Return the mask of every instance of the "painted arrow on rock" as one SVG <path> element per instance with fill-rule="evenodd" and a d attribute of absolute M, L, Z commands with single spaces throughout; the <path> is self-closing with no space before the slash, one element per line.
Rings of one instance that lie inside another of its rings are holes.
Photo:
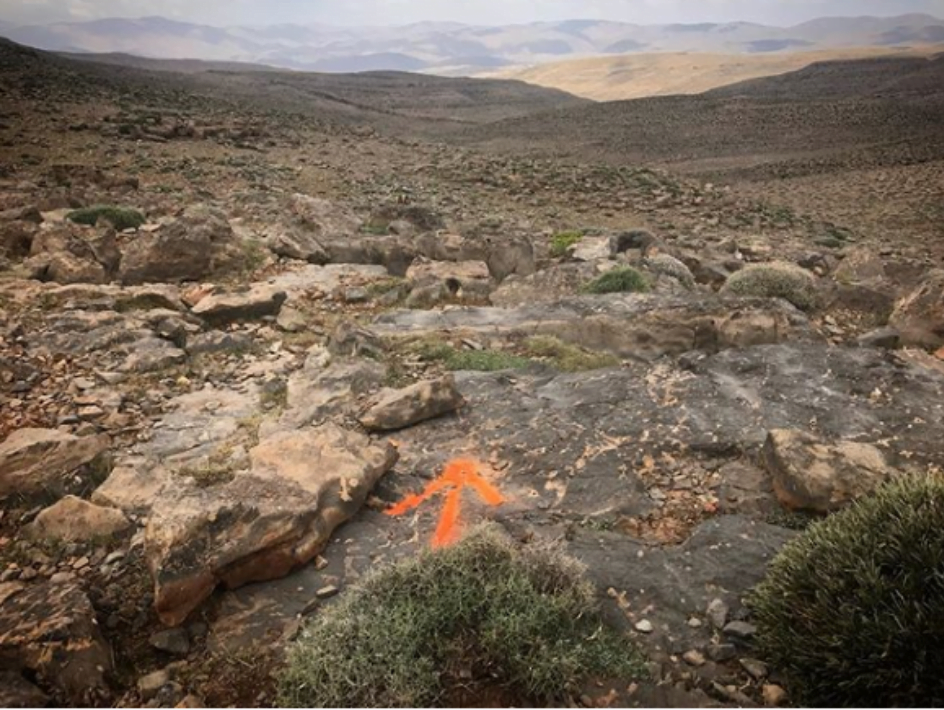
<path fill-rule="evenodd" d="M 457 540 L 460 514 L 462 490 L 467 486 L 473 489 L 484 502 L 491 506 L 498 506 L 506 500 L 495 487 L 479 475 L 477 463 L 470 460 L 460 459 L 448 463 L 442 474 L 431 482 L 420 495 L 411 494 L 385 511 L 387 515 L 398 516 L 416 508 L 427 500 L 440 493 L 445 491 L 445 501 L 432 541 L 432 547 L 437 548 L 449 545 Z"/>

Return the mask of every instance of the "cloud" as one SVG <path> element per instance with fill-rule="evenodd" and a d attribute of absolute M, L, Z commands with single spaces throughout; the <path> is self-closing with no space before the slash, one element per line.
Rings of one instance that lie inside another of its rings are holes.
<path fill-rule="evenodd" d="M 421 21 L 457 21 L 475 24 L 498 24 L 579 18 L 593 18 L 646 23 L 744 20 L 774 24 L 791 24 L 822 16 L 849 15 L 892 15 L 922 11 L 944 18 L 944 0 L 542 0 L 538 3 L 531 0 L 201 0 L 197 2 L 190 0 L 0 0 L 0 19 L 22 24 L 115 17 L 137 17 L 155 15 L 222 26 L 245 24 L 308 23 L 393 25 Z"/>

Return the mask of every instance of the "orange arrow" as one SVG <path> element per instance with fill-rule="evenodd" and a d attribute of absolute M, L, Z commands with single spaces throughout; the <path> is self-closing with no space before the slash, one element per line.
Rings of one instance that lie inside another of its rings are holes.
<path fill-rule="evenodd" d="M 467 485 L 473 488 L 482 500 L 490 506 L 500 505 L 505 499 L 497 489 L 478 474 L 476 461 L 460 459 L 448 463 L 440 476 L 430 482 L 420 495 L 411 494 L 384 512 L 392 516 L 399 516 L 417 507 L 441 491 L 447 491 L 444 506 L 432 540 L 432 546 L 436 548 L 451 545 L 458 537 L 458 527 L 461 503 L 461 491 Z"/>

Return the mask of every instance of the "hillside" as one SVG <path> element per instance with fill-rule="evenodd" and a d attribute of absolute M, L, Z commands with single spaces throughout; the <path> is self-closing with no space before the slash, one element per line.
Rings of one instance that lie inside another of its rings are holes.
<path fill-rule="evenodd" d="M 574 58 L 632 53 L 681 52 L 764 55 L 775 53 L 863 47 L 904 48 L 944 42 L 944 21 L 928 15 L 904 15 L 890 18 L 859 17 L 827 18 L 789 27 L 776 27 L 744 22 L 647 25 L 598 20 L 574 20 L 498 26 L 476 26 L 453 23 L 420 23 L 398 27 L 339 27 L 289 24 L 264 27 L 214 27 L 154 17 L 11 27 L 3 29 L 4 36 L 30 46 L 53 51 L 133 54 L 156 58 L 257 63 L 301 70 L 343 72 L 371 70 L 401 70 L 454 75 L 466 75 Z"/>
<path fill-rule="evenodd" d="M 678 94 L 696 94 L 720 87 L 751 79 L 792 72 L 817 62 L 890 56 L 930 55 L 944 50 L 944 45 L 930 45 L 925 47 L 904 49 L 898 48 L 870 47 L 757 54 L 730 54 L 687 52 L 643 53 L 580 59 L 540 64 L 532 67 L 507 69 L 488 75 L 498 78 L 514 79 L 545 87 L 561 89 L 572 94 L 599 101 L 608 101 Z"/>
<path fill-rule="evenodd" d="M 352 75 L 291 72 L 258 67 L 221 69 L 219 64 L 134 58 L 126 65 L 116 55 L 51 55 L 0 39 L 0 77 L 8 86 L 25 86 L 80 95 L 84 90 L 96 94 L 137 93 L 164 94 L 171 103 L 181 96 L 190 103 L 198 97 L 224 107 L 236 100 L 274 111 L 290 113 L 320 121 L 359 122 L 410 131 L 423 131 L 414 119 L 427 119 L 435 124 L 454 122 L 461 124 L 491 121 L 555 108 L 580 105 L 588 102 L 563 92 L 514 81 L 440 77 L 394 72 L 371 72 Z"/>
<path fill-rule="evenodd" d="M 471 142 L 497 145 L 528 144 L 535 152 L 616 162 L 631 161 L 651 162 L 693 172 L 743 168 L 750 165 L 751 156 L 763 156 L 757 164 L 766 164 L 775 155 L 785 163 L 802 162 L 805 158 L 851 160 L 860 152 L 878 161 L 882 146 L 893 152 L 906 144 L 927 157 L 944 157 L 944 124 L 938 120 L 944 107 L 944 58 L 893 57 L 818 63 L 795 72 L 740 83 L 693 96 L 672 96 L 603 103 L 514 119 L 470 130 L 466 136 Z"/>

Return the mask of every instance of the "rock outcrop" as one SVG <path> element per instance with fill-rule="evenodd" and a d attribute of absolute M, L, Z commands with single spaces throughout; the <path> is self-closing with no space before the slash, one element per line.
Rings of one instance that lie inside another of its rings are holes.
<path fill-rule="evenodd" d="M 944 346 L 944 270 L 937 270 L 930 273 L 923 282 L 911 293 L 897 303 L 890 319 L 890 324 L 900 332 L 902 344 L 935 349 Z"/>
<path fill-rule="evenodd" d="M 108 436 L 91 436 L 79 437 L 56 430 L 25 428 L 13 432 L 0 446 L 0 499 L 12 494 L 61 493 L 67 488 L 69 477 L 82 467 L 92 463 L 108 449 L 109 441 Z"/>
<path fill-rule="evenodd" d="M 203 487 L 180 480 L 178 485 L 165 487 L 152 509 L 146 533 L 146 555 L 155 583 L 155 606 L 164 624 L 178 625 L 222 583 L 231 589 L 247 583 L 278 578 L 315 557 L 324 548 L 333 530 L 359 509 L 376 482 L 396 461 L 396 451 L 391 445 L 371 444 L 365 436 L 330 425 L 277 434 L 262 440 L 250 453 L 251 470 L 235 472 L 230 482 Z"/>
<path fill-rule="evenodd" d="M 124 245 L 118 277 L 124 284 L 136 284 L 150 282 L 175 282 L 200 280 L 211 274 L 221 272 L 239 265 L 242 255 L 236 238 L 224 213 L 203 205 L 196 205 L 187 208 L 180 217 L 152 231 L 140 231 Z"/>

